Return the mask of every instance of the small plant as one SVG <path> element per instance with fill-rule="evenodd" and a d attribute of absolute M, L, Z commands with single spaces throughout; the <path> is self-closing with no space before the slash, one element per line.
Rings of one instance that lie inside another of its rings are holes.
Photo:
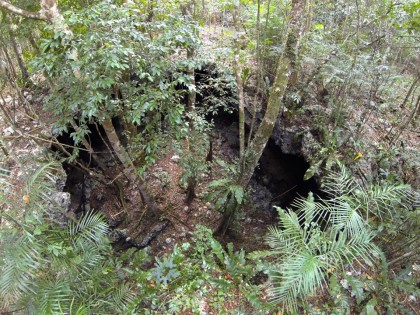
<path fill-rule="evenodd" d="M 174 280 L 181 275 L 177 269 L 177 266 L 180 262 L 174 263 L 174 256 L 169 257 L 165 257 L 161 259 L 156 258 L 155 268 L 154 268 L 152 273 L 149 278 L 149 280 L 153 280 L 157 283 L 167 287 L 168 283 Z M 174 252 L 178 252 L 176 248 L 174 248 Z"/>
<path fill-rule="evenodd" d="M 203 174 L 207 173 L 210 162 L 206 160 L 209 150 L 209 136 L 211 125 L 204 118 L 197 114 L 192 112 L 187 114 L 188 120 L 189 121 L 186 125 L 184 133 L 186 135 L 184 141 L 183 150 L 181 155 L 180 164 L 184 170 L 180 179 L 180 184 L 186 188 L 186 203 L 189 205 L 196 196 L 195 191 L 196 187 L 200 180 Z"/>
<path fill-rule="evenodd" d="M 222 222 L 216 232 L 219 235 L 224 235 L 237 214 L 239 209 L 241 208 L 245 200 L 245 191 L 244 186 L 238 183 L 239 173 L 237 169 L 237 165 L 233 164 L 230 165 L 222 161 L 216 161 L 225 171 L 225 178 L 212 181 L 207 187 L 210 191 L 206 198 L 210 201 L 214 202 L 216 210 L 223 214 Z"/>

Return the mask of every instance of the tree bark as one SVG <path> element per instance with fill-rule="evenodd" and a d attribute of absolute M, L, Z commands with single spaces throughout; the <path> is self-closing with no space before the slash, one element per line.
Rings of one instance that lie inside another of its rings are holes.
<path fill-rule="evenodd" d="M 243 187 L 247 186 L 251 178 L 266 145 L 271 135 L 282 105 L 282 100 L 287 89 L 296 84 L 298 75 L 296 67 L 296 59 L 299 40 L 301 35 L 304 31 L 305 27 L 304 20 L 300 17 L 304 16 L 305 6 L 305 1 L 301 0 L 293 0 L 290 14 L 291 18 L 289 24 L 289 30 L 286 42 L 286 48 L 284 53 L 279 58 L 275 79 L 269 97 L 266 111 L 262 120 L 256 131 L 244 157 L 245 161 L 244 171 L 241 176 L 240 182 Z"/>
<path fill-rule="evenodd" d="M 188 95 L 187 104 L 187 108 L 188 112 L 195 112 L 196 94 L 195 87 L 196 83 L 195 78 L 195 70 L 196 69 L 192 68 L 191 69 L 187 69 L 187 74 L 191 77 L 190 84 L 192 86 L 194 86 L 194 89 L 189 91 Z M 192 48 L 188 48 L 187 51 L 187 59 L 191 60 L 194 58 L 195 54 L 195 50 Z"/>
<path fill-rule="evenodd" d="M 60 24 L 63 20 L 63 18 L 58 8 L 57 0 L 40 0 L 41 9 L 40 11 L 41 15 L 45 17 L 46 21 L 47 21 L 53 24 Z"/>

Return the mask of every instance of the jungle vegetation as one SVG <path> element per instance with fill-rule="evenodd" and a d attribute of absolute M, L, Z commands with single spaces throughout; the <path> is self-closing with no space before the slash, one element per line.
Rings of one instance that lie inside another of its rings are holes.
<path fill-rule="evenodd" d="M 418 1 L 370 0 L 201 0 L 0 0 L 0 314 L 419 314 L 420 293 L 418 118 L 420 102 L 420 5 Z M 301 181 L 314 180 L 320 189 L 298 197 L 286 207 L 273 206 L 275 220 L 264 227 L 265 237 L 252 239 L 253 251 L 244 250 L 238 240 L 253 207 L 252 193 L 261 158 L 277 127 L 294 133 L 292 140 L 300 143 L 298 155 L 309 164 Z M 70 171 L 76 169 L 91 186 L 107 187 L 102 198 L 113 200 L 113 210 L 127 222 L 134 221 L 136 234 L 145 228 L 141 220 L 157 223 L 140 243 L 115 227 L 113 215 L 82 200 L 75 209 L 70 209 L 70 194 L 62 191 Z M 215 133 L 226 116 L 235 121 L 238 148 L 231 159 L 220 153 L 227 148 Z M 164 228 L 176 222 L 189 228 L 180 238 L 166 240 L 164 251 L 154 252 L 150 245 Z M 178 211 L 197 216 L 189 211 L 194 203 L 209 211 L 212 222 L 204 220 L 192 227 L 181 219 Z M 179 182 L 174 183 L 175 170 L 158 171 L 166 158 L 180 167 Z M 175 198 L 170 208 L 161 198 Z"/>

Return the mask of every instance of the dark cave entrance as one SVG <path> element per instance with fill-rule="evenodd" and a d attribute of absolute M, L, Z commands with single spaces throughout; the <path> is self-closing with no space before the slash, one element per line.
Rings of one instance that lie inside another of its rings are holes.
<path fill-rule="evenodd" d="M 278 206 L 284 208 L 289 207 L 295 198 L 300 197 L 307 197 L 310 192 L 322 196 L 318 183 L 314 177 L 304 181 L 303 178 L 310 165 L 305 160 L 301 155 L 284 153 L 281 148 L 281 144 L 277 144 L 277 140 L 271 138 L 267 144 L 259 161 L 259 165 L 255 170 L 252 178 L 250 184 L 251 189 L 250 194 L 252 201 L 256 210 L 261 210 L 272 211 L 274 206 Z M 215 129 L 217 133 L 221 134 L 224 140 L 233 151 L 236 158 L 239 153 L 239 134 L 237 118 L 234 114 L 228 114 L 221 112 L 215 121 Z"/>
<path fill-rule="evenodd" d="M 259 167 L 255 170 L 252 182 L 254 188 L 253 197 L 256 206 L 266 210 L 273 210 L 273 206 L 285 208 L 290 206 L 294 199 L 298 197 L 307 197 L 310 191 L 317 195 L 320 193 L 318 184 L 314 178 L 304 181 L 303 178 L 306 171 L 309 167 L 309 163 L 307 163 L 303 157 L 295 154 L 286 154 L 282 152 L 280 146 L 276 145 L 274 141 L 270 139 L 259 161 Z M 254 191 L 260 189 L 260 192 Z"/>
<path fill-rule="evenodd" d="M 106 201 L 106 197 L 119 195 L 117 189 L 112 185 L 104 185 L 101 183 L 89 173 L 76 164 L 64 161 L 62 166 L 67 175 L 66 182 L 63 191 L 69 193 L 71 197 L 70 208 L 69 210 L 77 215 L 93 210 L 100 210 Z M 98 124 L 89 124 L 88 128 L 90 132 L 85 138 L 101 161 L 101 163 L 110 169 L 114 169 L 118 168 L 118 163 L 114 158 L 109 149 L 109 145 L 103 141 L 108 141 L 102 126 Z M 76 160 L 88 169 L 100 169 L 91 153 L 82 145 L 77 148 L 78 152 Z M 57 137 L 57 140 L 66 148 L 69 153 L 74 153 L 75 144 L 72 135 L 74 129 L 70 128 L 67 132 Z M 53 145 L 52 151 L 62 155 L 57 147 Z M 92 193 L 93 189 L 96 193 L 93 197 Z M 107 178 L 110 180 L 113 178 Z"/>

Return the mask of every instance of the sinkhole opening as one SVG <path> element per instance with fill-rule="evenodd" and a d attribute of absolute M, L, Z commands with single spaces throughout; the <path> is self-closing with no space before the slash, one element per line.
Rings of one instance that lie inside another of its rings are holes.
<path fill-rule="evenodd" d="M 62 162 L 63 168 L 67 175 L 65 185 L 62 191 L 70 193 L 71 199 L 69 212 L 70 211 L 78 215 L 94 209 L 99 210 L 106 201 L 106 196 L 112 196 L 118 193 L 113 185 L 99 185 L 96 179 L 92 177 L 88 169 L 100 168 L 97 164 L 99 162 L 104 166 L 110 169 L 115 169 L 119 167 L 109 148 L 109 144 L 102 126 L 93 124 L 88 124 L 89 132 L 85 139 L 91 147 L 99 161 L 93 158 L 92 153 L 82 145 L 77 147 L 78 152 L 77 163 Z M 76 147 L 72 134 L 75 130 L 70 128 L 67 132 L 57 137 L 58 142 L 72 155 Z M 61 156 L 65 156 L 57 145 L 53 145 L 51 150 Z M 92 198 L 92 192 L 95 188 L 98 192 L 95 194 L 95 198 Z M 86 169 L 81 168 L 82 164 Z"/>
<path fill-rule="evenodd" d="M 256 169 L 252 180 L 252 184 L 254 188 L 253 197 L 255 206 L 265 210 L 274 210 L 274 206 L 285 208 L 290 207 L 294 199 L 300 197 L 307 197 L 310 191 L 315 195 L 322 195 L 318 184 L 314 177 L 307 180 L 303 180 L 305 174 L 310 165 L 305 160 L 303 157 L 295 154 L 289 154 L 283 153 L 280 146 L 276 145 L 274 140 L 270 139 L 260 159 L 258 168 Z"/>

